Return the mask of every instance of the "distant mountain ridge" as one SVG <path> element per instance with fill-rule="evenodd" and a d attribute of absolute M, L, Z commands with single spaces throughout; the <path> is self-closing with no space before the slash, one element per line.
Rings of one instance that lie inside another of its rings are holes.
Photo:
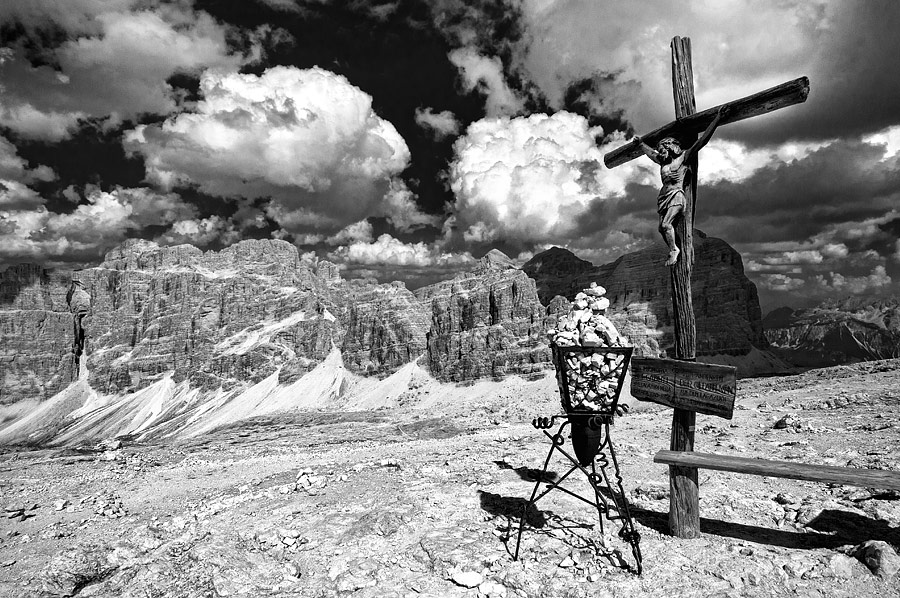
<path fill-rule="evenodd" d="M 794 365 L 805 367 L 817 367 L 862 361 L 900 357 L 900 298 L 880 298 L 851 297 L 843 299 L 830 299 L 815 307 L 796 310 L 784 306 L 769 313 L 763 321 L 766 336 L 776 353 Z"/>
<path fill-rule="evenodd" d="M 656 248 L 628 255 L 598 268 L 564 250 L 549 250 L 528 263 L 535 280 L 500 251 L 490 251 L 471 271 L 412 292 L 401 283 L 380 284 L 372 279 L 344 280 L 333 263 L 300 257 L 295 246 L 279 240 L 245 240 L 221 251 L 204 252 L 190 245 L 167 247 L 133 239 L 110 251 L 100 265 L 75 272 L 55 271 L 22 264 L 0 273 L 0 442 L 72 443 L 95 437 L 125 436 L 145 440 L 190 436 L 246 417 L 293 409 L 366 409 L 417 404 L 423 384 L 466 383 L 516 376 L 542 379 L 553 366 L 545 332 L 569 306 L 563 297 L 540 302 L 556 286 L 572 294 L 596 280 L 607 287 L 617 325 L 643 355 L 658 355 L 671 335 L 662 252 Z M 759 310 L 753 285 L 741 277 L 740 257 L 722 241 L 698 239 L 698 281 L 705 295 L 696 300 L 703 355 L 737 364 L 746 374 L 773 366 L 760 348 L 753 312 Z M 86 342 L 76 365 L 74 319 L 65 297 L 74 278 L 90 297 L 90 312 L 82 321 Z M 707 339 L 701 331 L 716 329 Z"/>

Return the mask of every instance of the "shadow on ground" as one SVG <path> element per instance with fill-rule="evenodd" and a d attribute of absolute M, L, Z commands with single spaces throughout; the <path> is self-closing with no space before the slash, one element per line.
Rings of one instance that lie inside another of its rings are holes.
<path fill-rule="evenodd" d="M 883 540 L 895 545 L 900 541 L 900 530 L 885 523 L 847 511 L 835 510 L 825 510 L 806 526 L 808 532 L 782 530 L 700 517 L 700 528 L 703 533 L 745 541 L 794 549 L 832 549 L 849 544 L 858 544 L 872 539 Z M 640 523 L 663 534 L 669 535 L 668 513 L 648 510 L 631 505 L 631 515 Z"/>
<path fill-rule="evenodd" d="M 560 476 L 554 471 L 546 471 L 534 468 L 530 468 L 523 466 L 514 468 L 504 461 L 497 460 L 493 462 L 501 469 L 511 470 L 518 474 L 520 478 L 526 481 L 534 482 L 539 480 L 543 482 L 548 483 L 556 481 Z"/>
<path fill-rule="evenodd" d="M 514 557 L 519 548 L 519 539 L 536 536 L 546 539 L 552 538 L 566 546 L 572 551 L 586 551 L 605 560 L 609 565 L 627 570 L 635 569 L 623 558 L 621 550 L 607 545 L 602 531 L 604 522 L 600 521 L 599 530 L 597 524 L 580 521 L 564 516 L 559 515 L 550 510 L 542 511 L 525 499 L 517 497 L 507 497 L 488 492 L 478 491 L 482 509 L 490 514 L 507 519 L 506 533 L 499 539 L 505 544 L 507 553 Z M 526 525 L 519 527 L 524 512 Z M 541 546 L 544 542 L 538 542 L 537 546 Z M 607 526 L 614 523 L 607 521 Z M 525 514 L 526 505 L 528 509 Z"/>

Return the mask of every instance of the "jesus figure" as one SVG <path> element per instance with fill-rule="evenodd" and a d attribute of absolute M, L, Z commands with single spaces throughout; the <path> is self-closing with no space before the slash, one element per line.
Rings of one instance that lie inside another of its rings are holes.
<path fill-rule="evenodd" d="M 704 132 L 690 148 L 685 151 L 681 149 L 679 142 L 674 137 L 666 137 L 659 141 L 655 150 L 642 141 L 638 135 L 633 138 L 639 145 L 644 154 L 660 165 L 662 184 L 657 200 L 660 220 L 659 230 L 669 249 L 668 260 L 664 263 L 668 266 L 675 266 L 681 250 L 677 246 L 673 223 L 678 216 L 684 212 L 685 204 L 684 183 L 689 170 L 688 165 L 692 156 L 707 144 L 725 113 L 724 105 L 719 110 L 715 118 Z"/>

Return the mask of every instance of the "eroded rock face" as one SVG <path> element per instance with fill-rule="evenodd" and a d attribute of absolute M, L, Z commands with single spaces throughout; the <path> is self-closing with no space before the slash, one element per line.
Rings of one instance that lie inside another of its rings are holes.
<path fill-rule="evenodd" d="M 661 244 L 656 244 L 649 248 L 625 255 L 610 264 L 594 266 L 564 249 L 553 248 L 537 255 L 522 267 L 535 280 L 543 303 L 548 304 L 554 296 L 561 295 L 571 299 L 581 289 L 595 282 L 606 288 L 611 304 L 609 315 L 621 333 L 630 339 L 639 354 L 653 356 L 663 354 L 674 342 L 669 270 L 664 264 L 667 249 Z M 696 258 L 692 278 L 692 294 L 697 327 L 697 355 L 746 355 L 755 347 L 764 349 L 768 345 L 762 330 L 761 315 L 756 287 L 745 275 L 740 255 L 725 242 L 695 230 L 694 245 Z"/>
<path fill-rule="evenodd" d="M 19 265 L 0 272 L 0 404 L 6 404 L 29 398 L 46 399 L 55 394 L 71 382 L 75 374 L 74 357 L 72 351 L 74 319 L 66 303 L 66 293 L 69 283 L 69 273 L 55 273 L 33 265 Z"/>
<path fill-rule="evenodd" d="M 430 321 L 430 314 L 425 307 L 403 284 L 398 282 L 382 286 L 373 281 L 353 280 L 342 284 L 341 288 L 346 290 L 347 300 L 341 306 L 339 318 L 344 330 L 343 342 L 341 346 L 344 362 L 352 370 L 367 374 L 384 374 L 395 370 L 401 365 L 418 359 L 426 351 L 426 335 Z"/>
<path fill-rule="evenodd" d="M 545 333 L 568 308 L 568 302 L 554 295 L 571 295 L 594 282 L 606 287 L 611 306 L 609 313 L 619 331 L 644 355 L 656 355 L 671 344 L 672 326 L 663 246 L 624 256 L 612 264 L 596 267 L 558 248 L 538 255 L 521 271 L 500 251 L 489 252 L 472 272 L 410 293 L 402 283 L 379 284 L 373 280 L 342 281 L 335 264 L 300 258 L 294 245 L 276 240 L 247 240 L 218 252 L 203 252 L 189 245 L 162 247 L 144 240 L 131 240 L 111 251 L 100 266 L 79 271 L 76 276 L 90 299 L 90 312 L 84 319 L 85 338 L 83 358 L 91 387 L 105 395 L 139 390 L 170 375 L 174 383 L 188 380 L 193 388 L 211 391 L 256 383 L 277 372 L 279 383 L 291 383 L 323 361 L 335 346 L 341 350 L 344 366 L 357 373 L 383 376 L 420 357 L 437 379 L 460 382 L 510 375 L 541 375 L 552 366 Z M 0 366 L 0 402 L 51 397 L 78 376 L 73 363 L 74 317 L 65 300 L 73 275 L 20 265 L 0 274 Z M 754 346 L 764 346 L 755 287 L 744 277 L 740 257 L 725 242 L 697 235 L 694 291 L 700 353 L 744 354 Z"/>
<path fill-rule="evenodd" d="M 764 320 L 765 335 L 777 353 L 786 360 L 798 366 L 813 367 L 900 357 L 900 299 L 867 300 L 858 298 L 840 300 L 830 300 L 816 307 L 794 311 L 789 308 L 780 308 L 768 314 Z"/>
<path fill-rule="evenodd" d="M 110 393 L 138 390 L 172 371 L 175 382 L 187 379 L 200 388 L 211 389 L 261 380 L 280 368 L 290 371 L 305 371 L 324 357 L 341 334 L 337 325 L 325 316 L 329 308 L 336 310 L 330 299 L 329 281 L 317 277 L 314 264 L 301 262 L 295 248 L 286 242 L 267 241 L 244 241 L 222 251 L 204 253 L 192 246 L 160 247 L 146 241 L 132 241 L 111 252 L 100 266 L 82 271 L 79 277 L 93 299 L 93 314 L 87 332 L 88 366 L 92 388 Z"/>
<path fill-rule="evenodd" d="M 428 316 L 422 304 L 401 284 L 381 285 L 374 281 L 342 281 L 333 263 L 301 260 L 294 245 L 276 240 L 247 240 L 218 252 L 203 252 L 189 245 L 163 248 L 145 240 L 131 240 L 111 251 L 100 266 L 79 271 L 77 277 L 91 299 L 90 314 L 84 319 L 86 363 L 91 387 L 105 394 L 138 390 L 170 374 L 175 382 L 188 379 L 194 387 L 211 390 L 255 383 L 278 371 L 280 382 L 292 382 L 324 359 L 335 346 L 343 349 L 347 368 L 364 373 L 386 374 L 423 354 Z M 0 322 L 3 338 L 3 399 L 11 402 L 30 397 L 47 399 L 74 379 L 72 346 L 74 317 L 65 301 L 72 273 L 50 273 L 22 265 L 4 272 Z"/>
<path fill-rule="evenodd" d="M 459 382 L 481 378 L 501 378 L 510 374 L 538 374 L 551 367 L 551 356 L 544 334 L 548 326 L 547 311 L 540 303 L 534 282 L 523 271 L 516 269 L 505 255 L 495 250 L 481 260 L 475 272 L 461 275 L 451 280 L 418 289 L 415 294 L 430 310 L 431 322 L 427 340 L 427 362 L 433 375 L 442 380 Z"/>

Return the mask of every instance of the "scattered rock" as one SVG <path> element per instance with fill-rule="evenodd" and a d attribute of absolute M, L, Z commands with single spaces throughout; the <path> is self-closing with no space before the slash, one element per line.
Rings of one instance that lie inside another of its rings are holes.
<path fill-rule="evenodd" d="M 123 444 L 121 440 L 113 438 L 101 441 L 97 446 L 98 450 L 110 451 L 116 451 L 121 448 Z"/>
<path fill-rule="evenodd" d="M 292 529 L 278 528 L 278 534 L 283 538 L 287 538 L 296 539 L 300 537 L 301 533 L 296 529 Z"/>
<path fill-rule="evenodd" d="M 106 461 L 116 461 L 123 458 L 121 451 L 115 450 L 108 450 L 103 452 L 101 456 L 101 460 Z"/>
<path fill-rule="evenodd" d="M 774 499 L 777 503 L 783 505 L 787 505 L 796 504 L 800 502 L 796 497 L 787 493 L 782 493 L 777 494 Z"/>
<path fill-rule="evenodd" d="M 795 416 L 791 414 L 787 414 L 782 417 L 775 422 L 772 428 L 778 429 L 782 429 L 793 428 L 799 426 L 799 420 Z"/>
<path fill-rule="evenodd" d="M 817 518 L 822 512 L 824 508 L 820 505 L 809 505 L 802 508 L 797 512 L 796 521 L 799 524 L 805 526 Z"/>
<path fill-rule="evenodd" d="M 483 578 L 480 573 L 473 571 L 454 571 L 451 576 L 451 580 L 458 585 L 468 588 L 474 588 L 480 586 L 483 582 Z"/>
<path fill-rule="evenodd" d="M 854 574 L 853 568 L 856 562 L 853 558 L 842 554 L 838 554 L 832 556 L 829 560 L 828 565 L 830 570 L 834 575 L 836 577 L 844 579 L 852 578 Z"/>
<path fill-rule="evenodd" d="M 875 540 L 870 540 L 857 546 L 853 550 L 853 555 L 870 569 L 872 573 L 885 580 L 892 578 L 900 569 L 900 558 L 895 551 L 887 542 Z"/>
<path fill-rule="evenodd" d="M 633 488 L 632 493 L 635 498 L 645 498 L 651 500 L 667 500 L 669 497 L 669 490 L 668 486 L 661 483 L 653 482 L 643 482 Z"/>
<path fill-rule="evenodd" d="M 486 581 L 478 586 L 479 593 L 488 598 L 505 598 L 507 595 L 507 588 L 501 584 L 494 582 Z"/>
<path fill-rule="evenodd" d="M 45 596 L 52 597 L 58 596 L 65 597 L 75 595 L 88 585 L 108 577 L 117 567 L 110 564 L 107 558 L 107 551 L 105 547 L 86 545 L 64 551 L 50 561 L 42 572 L 43 578 L 42 583 Z"/>

